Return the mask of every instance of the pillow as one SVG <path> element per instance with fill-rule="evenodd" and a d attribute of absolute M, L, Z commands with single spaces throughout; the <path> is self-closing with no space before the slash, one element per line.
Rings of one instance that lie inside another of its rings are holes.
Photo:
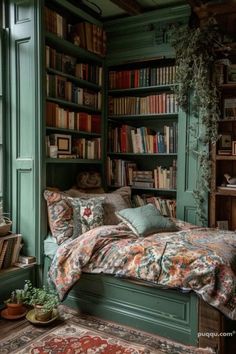
<path fill-rule="evenodd" d="M 75 189 L 71 189 L 65 192 L 68 196 L 75 197 L 91 198 L 92 197 L 103 197 L 104 199 L 103 210 L 104 208 L 104 225 L 115 225 L 119 223 L 120 221 L 118 217 L 116 216 L 115 212 L 126 208 L 130 208 L 131 206 L 131 188 L 129 187 L 122 187 L 111 193 L 93 194 L 87 194 Z"/>
<path fill-rule="evenodd" d="M 60 244 L 73 235 L 73 208 L 71 202 L 72 199 L 60 192 L 45 190 L 44 193 L 44 197 L 47 203 L 48 216 L 48 220 L 50 229 L 52 235 L 56 240 L 58 244 Z"/>
<path fill-rule="evenodd" d="M 72 204 L 74 208 L 74 231 L 73 238 L 96 227 L 103 225 L 103 207 L 102 203 L 104 202 L 104 197 L 97 198 L 76 198 L 72 199 Z"/>
<path fill-rule="evenodd" d="M 144 237 L 152 233 L 158 232 L 173 231 L 177 230 L 177 229 L 173 221 L 166 217 L 162 216 L 157 208 L 152 204 L 147 204 L 147 205 L 135 208 L 129 208 L 116 212 L 117 217 L 122 221 L 138 236 Z"/>

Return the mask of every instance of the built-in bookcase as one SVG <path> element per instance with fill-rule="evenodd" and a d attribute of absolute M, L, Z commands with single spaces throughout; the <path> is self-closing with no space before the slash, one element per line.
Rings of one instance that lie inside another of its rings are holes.
<path fill-rule="evenodd" d="M 174 92 L 175 74 L 176 70 L 174 60 L 154 60 L 126 64 L 110 68 L 108 75 L 108 101 L 107 144 L 107 186 L 111 188 L 131 185 L 134 205 L 140 205 L 147 202 L 153 202 L 162 210 L 163 214 L 175 216 L 176 198 L 177 188 L 176 190 L 178 131 L 178 108 Z M 162 200 L 165 205 L 165 209 L 159 207 Z"/>
<path fill-rule="evenodd" d="M 219 60 L 215 63 L 221 101 L 220 107 L 221 115 L 218 124 L 218 129 L 219 139 L 216 145 L 212 146 L 212 175 L 210 201 L 210 225 L 213 227 L 217 227 L 225 229 L 236 230 L 236 65 L 236 53 L 234 49 L 234 43 L 231 43 L 224 51 L 224 47 L 219 54 Z"/>
<path fill-rule="evenodd" d="M 102 163 L 103 149 L 102 145 L 103 125 L 103 116 L 102 112 L 103 94 L 104 57 L 106 50 L 106 35 L 100 23 L 68 1 L 56 1 L 45 1 L 44 14 L 45 43 L 45 127 L 46 147 L 45 151 L 46 159 L 46 184 L 63 188 L 70 187 L 75 181 L 75 177 L 78 171 L 91 169 L 102 171 Z M 62 178 L 66 174 L 67 178 Z"/>

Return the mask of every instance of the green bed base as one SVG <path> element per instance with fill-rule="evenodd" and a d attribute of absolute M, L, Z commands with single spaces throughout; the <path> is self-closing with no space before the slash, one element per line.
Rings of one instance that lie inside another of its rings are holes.
<path fill-rule="evenodd" d="M 108 275 L 98 274 L 83 274 L 80 280 L 69 293 L 64 303 L 69 306 L 77 309 L 82 312 L 122 324 L 184 343 L 198 346 L 198 297 L 193 293 L 182 293 L 176 290 L 165 290 L 155 287 L 148 286 L 138 283 Z M 44 278 L 45 282 L 47 278 L 47 272 L 50 265 L 50 259 L 45 257 Z"/>

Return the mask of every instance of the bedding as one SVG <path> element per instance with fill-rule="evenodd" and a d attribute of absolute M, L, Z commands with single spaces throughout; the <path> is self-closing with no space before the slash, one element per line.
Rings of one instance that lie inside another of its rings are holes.
<path fill-rule="evenodd" d="M 218 309 L 231 319 L 236 320 L 236 236 L 234 232 L 207 228 L 188 228 L 183 224 L 182 230 L 175 232 L 154 233 L 144 238 L 139 238 L 124 224 L 97 227 L 87 232 L 74 239 L 63 244 L 59 247 L 53 259 L 49 272 L 49 278 L 56 288 L 62 301 L 71 288 L 80 278 L 82 272 L 112 274 L 119 277 L 142 280 L 168 288 L 183 288 L 193 290 L 207 302 Z"/>
<path fill-rule="evenodd" d="M 86 193 L 73 188 L 64 192 L 50 189 L 44 191 L 44 195 L 47 205 L 48 223 L 51 234 L 56 240 L 59 246 L 68 239 L 76 237 L 83 232 L 87 231 L 93 227 L 98 226 L 103 224 L 108 225 L 118 224 L 119 220 L 115 213 L 117 211 L 131 207 L 131 191 L 130 187 L 122 187 L 111 193 L 103 193 L 99 194 L 93 193 Z M 86 207 L 85 203 L 90 204 L 89 210 L 93 212 L 89 215 L 84 214 L 88 208 Z M 101 206 L 101 199 L 103 205 Z"/>
<path fill-rule="evenodd" d="M 148 236 L 150 234 L 155 232 L 172 231 L 176 231 L 177 228 L 174 222 L 169 218 L 162 216 L 159 210 L 152 204 L 148 204 L 146 205 L 134 208 L 130 208 L 124 209 L 116 213 L 117 217 L 131 229 L 137 236 L 142 237 Z"/>

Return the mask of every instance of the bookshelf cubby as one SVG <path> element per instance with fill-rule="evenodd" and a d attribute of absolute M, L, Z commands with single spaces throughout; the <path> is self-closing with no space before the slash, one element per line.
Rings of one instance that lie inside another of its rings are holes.
<path fill-rule="evenodd" d="M 93 169 L 103 172 L 102 159 L 103 149 L 101 141 L 103 134 L 103 115 L 102 111 L 103 91 L 104 55 L 106 50 L 105 33 L 100 22 L 68 1 L 52 0 L 54 1 L 45 1 L 44 15 L 45 29 L 44 43 L 45 59 L 44 69 L 45 75 L 45 125 L 46 147 L 45 155 L 46 185 L 55 185 L 60 188 L 68 187 L 73 184 L 77 173 L 81 170 Z M 57 158 L 50 156 L 50 145 L 54 144 L 54 136 L 68 137 L 69 145 L 68 152 L 60 154 L 58 149 Z M 62 177 L 67 174 L 71 176 L 65 185 Z M 61 177 L 57 177 L 60 172 Z"/>
<path fill-rule="evenodd" d="M 107 140 L 107 184 L 110 188 L 131 185 L 134 206 L 142 205 L 142 203 L 151 202 L 158 204 L 158 198 L 163 201 L 172 200 L 175 206 L 169 215 L 176 216 L 176 164 L 178 153 L 177 149 L 178 131 L 178 109 L 174 94 L 175 64 L 173 58 L 164 60 L 154 60 L 118 65 L 109 69 Z"/>
<path fill-rule="evenodd" d="M 227 52 L 226 50 L 219 52 L 218 74 L 219 88 L 221 103 L 220 107 L 221 112 L 220 120 L 218 122 L 218 134 L 219 138 L 216 144 L 211 147 L 211 161 L 212 165 L 211 176 L 210 209 L 210 226 L 212 227 L 227 228 L 231 230 L 236 230 L 236 192 L 235 183 L 231 184 L 226 180 L 228 179 L 227 175 L 232 178 L 236 177 L 236 96 L 235 92 L 236 88 L 236 77 L 230 73 L 232 65 L 235 69 L 236 55 L 234 51 Z"/>

